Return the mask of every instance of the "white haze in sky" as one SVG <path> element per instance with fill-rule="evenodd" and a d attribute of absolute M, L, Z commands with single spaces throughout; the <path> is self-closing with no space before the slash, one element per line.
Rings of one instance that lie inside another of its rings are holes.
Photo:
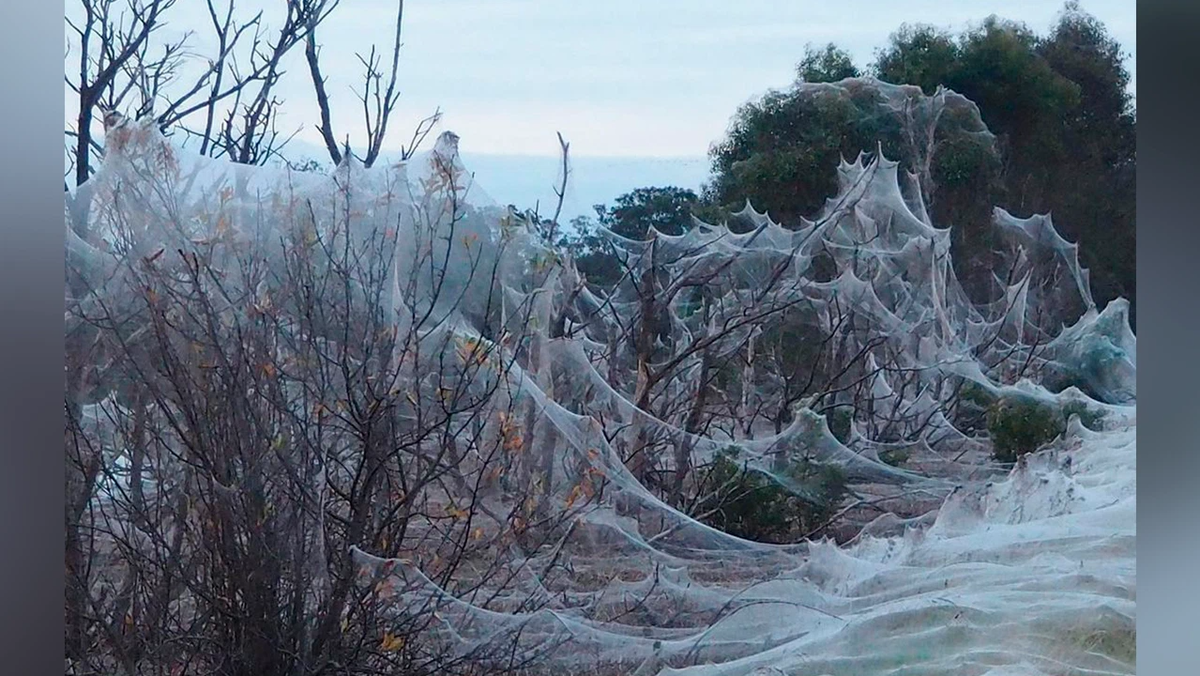
<path fill-rule="evenodd" d="M 554 198 L 555 163 L 527 157 L 553 158 L 558 152 L 557 131 L 569 141 L 576 160 L 572 194 L 565 215 L 591 214 L 591 206 L 642 185 L 675 185 L 696 189 L 706 177 L 708 145 L 722 136 L 736 107 L 772 88 L 788 86 L 806 45 L 833 42 L 850 51 L 862 68 L 902 23 L 927 23 L 957 31 L 992 14 L 1024 22 L 1039 34 L 1051 27 L 1063 4 L 1046 0 L 987 1 L 859 0 L 851 4 L 793 0 L 614 0 L 582 2 L 551 0 L 406 0 L 399 84 L 402 96 L 387 142 L 393 149 L 406 142 L 417 121 L 440 108 L 445 115 L 435 134 L 448 128 L 462 137 L 461 149 L 499 200 L 528 206 Z M 366 54 L 373 43 L 389 57 L 396 9 L 395 0 L 344 0 L 318 32 L 336 129 L 362 147 L 362 109 L 354 92 L 359 89 L 362 69 L 356 53 Z M 319 118 L 301 48 L 291 53 L 277 93 L 287 102 L 279 123 L 283 134 L 297 133 L 292 154 L 323 156 L 315 124 Z M 1132 0 L 1085 0 L 1082 8 L 1101 19 L 1128 54 L 1130 72 L 1136 67 L 1136 3 Z M 194 0 L 172 8 L 166 37 L 194 30 L 193 50 L 201 55 L 211 51 L 206 3 Z M 281 2 L 236 0 L 238 15 L 247 18 L 262 8 L 267 20 L 278 26 Z"/>

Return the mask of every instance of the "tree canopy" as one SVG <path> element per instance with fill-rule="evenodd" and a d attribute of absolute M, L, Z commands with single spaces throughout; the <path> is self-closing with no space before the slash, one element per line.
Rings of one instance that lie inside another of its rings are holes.
<path fill-rule="evenodd" d="M 1080 244 L 1082 262 L 1091 269 L 1094 298 L 1101 305 L 1121 295 L 1132 302 L 1135 294 L 1135 111 L 1120 47 L 1099 20 L 1069 1 L 1048 33 L 1040 36 L 1023 24 L 992 16 L 956 35 L 931 26 L 902 25 L 863 72 L 886 83 L 915 85 L 929 95 L 942 86 L 973 101 L 991 137 L 980 136 L 969 111 L 954 112 L 956 119 L 941 120 L 935 151 L 921 157 L 896 132 L 897 115 L 866 88 L 846 99 L 814 96 L 804 83 L 834 82 L 860 74 L 848 53 L 834 45 L 807 49 L 797 68 L 797 83 L 745 104 L 734 114 L 727 134 L 710 148 L 713 176 L 703 192 L 705 199 L 730 210 L 740 209 L 746 201 L 786 223 L 815 214 L 835 191 L 834 171 L 840 159 L 879 150 L 911 171 L 921 172 L 920 162 L 928 160 L 927 197 L 934 222 L 953 228 L 965 279 L 970 287 L 969 268 L 987 268 L 990 243 L 987 234 L 993 204 L 1021 216 L 1050 212 L 1063 235 Z"/>

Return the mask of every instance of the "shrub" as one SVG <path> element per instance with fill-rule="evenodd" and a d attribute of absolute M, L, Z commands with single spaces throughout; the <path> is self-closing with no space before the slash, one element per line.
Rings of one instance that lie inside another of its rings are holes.
<path fill-rule="evenodd" d="M 961 388 L 959 392 L 959 398 L 964 401 L 986 409 L 992 406 L 996 401 L 996 396 L 974 381 L 966 381 Z"/>
<path fill-rule="evenodd" d="M 1103 394 L 1094 387 L 1088 378 L 1081 370 L 1075 369 L 1054 371 L 1046 374 L 1041 384 L 1053 393 L 1060 393 L 1070 388 L 1074 387 L 1084 394 L 1094 399 L 1103 400 Z"/>
<path fill-rule="evenodd" d="M 1062 407 L 1062 413 L 1064 421 L 1068 420 L 1073 415 L 1078 415 L 1083 426 L 1094 431 L 1099 431 L 1106 413 L 1102 410 L 1093 408 L 1089 408 L 1087 404 L 1081 401 L 1073 401 L 1066 404 Z"/>
<path fill-rule="evenodd" d="M 847 407 L 840 407 L 832 410 L 826 415 L 826 423 L 830 432 L 840 443 L 845 444 L 849 441 L 851 431 L 853 415 L 852 409 Z"/>
<path fill-rule="evenodd" d="M 1067 423 L 1072 415 L 1078 416 L 1083 426 L 1094 431 L 1100 431 L 1105 414 L 1103 410 L 1091 407 L 1084 401 L 1070 401 L 1060 406 L 1041 403 L 1029 397 L 1010 396 L 994 399 L 987 411 L 987 428 L 993 442 L 994 457 L 1003 462 L 1013 462 L 1022 455 L 1033 452 L 1053 440 L 1065 431 Z"/>
<path fill-rule="evenodd" d="M 910 449 L 904 448 L 890 448 L 879 452 L 879 459 L 886 464 L 896 467 L 900 466 L 907 462 L 911 457 Z"/>
<path fill-rule="evenodd" d="M 698 503 L 694 512 L 702 522 L 738 537 L 761 542 L 782 543 L 795 540 L 819 529 L 831 519 L 848 493 L 845 476 L 838 467 L 806 460 L 793 462 L 783 469 L 778 479 L 737 461 L 738 449 L 730 448 L 718 454 L 703 476 L 702 489 L 711 493 Z M 805 492 L 803 497 L 784 484 L 793 485 Z"/>
<path fill-rule="evenodd" d="M 1002 462 L 1014 462 L 1021 456 L 1035 451 L 1061 434 L 1065 428 L 1063 417 L 1055 407 L 1045 405 L 1027 397 L 1006 397 L 996 401 L 988 411 L 987 424 L 993 443 L 993 452 L 996 459 Z"/>
<path fill-rule="evenodd" d="M 979 384 L 968 380 L 963 383 L 958 392 L 958 401 L 955 407 L 953 416 L 956 427 L 964 433 L 970 435 L 987 426 L 987 415 L 992 406 L 996 403 L 996 396 Z"/>

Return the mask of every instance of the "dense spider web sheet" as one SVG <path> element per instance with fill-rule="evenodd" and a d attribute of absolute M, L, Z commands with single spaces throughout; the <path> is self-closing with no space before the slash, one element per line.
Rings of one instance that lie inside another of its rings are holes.
<path fill-rule="evenodd" d="M 700 223 L 679 237 L 652 232 L 645 242 L 602 233 L 625 274 L 611 291 L 586 285 L 565 253 L 548 244 L 543 225 L 499 207 L 473 183 L 457 154 L 457 137 L 445 134 L 431 151 L 398 165 L 365 169 L 350 160 L 330 176 L 230 165 L 176 148 L 151 125 L 128 122 L 109 131 L 106 162 L 68 201 L 67 256 L 91 287 L 80 303 L 133 304 L 137 289 L 120 261 L 202 249 L 263 303 L 272 295 L 269 280 L 239 276 L 236 255 L 254 246 L 268 259 L 282 255 L 281 234 L 300 229 L 353 247 L 375 228 L 394 228 L 386 303 L 399 334 L 415 333 L 427 371 L 442 360 L 479 361 L 477 419 L 497 438 L 521 437 L 508 470 L 477 493 L 444 496 L 508 515 L 536 494 L 529 519 L 562 520 L 551 546 L 529 551 L 511 543 L 490 553 L 512 572 L 502 588 L 439 585 L 426 575 L 422 556 L 386 559 L 355 549 L 363 581 L 386 586 L 398 609 L 420 607 L 437 614 L 432 639 L 469 655 L 490 644 L 516 644 L 516 653 L 554 670 L 594 664 L 638 674 L 1131 674 L 1135 589 L 1136 345 L 1123 299 L 1096 309 L 1075 246 L 1058 236 L 1049 217 L 995 213 L 999 263 L 989 297 L 969 299 L 951 265 L 950 230 L 929 222 L 919 177 L 876 152 L 838 166 L 839 191 L 812 220 L 781 225 L 748 206 L 727 225 Z M 784 470 L 792 459 L 809 459 L 842 467 L 856 498 L 885 508 L 846 507 L 857 534 L 848 542 L 755 543 L 720 532 L 668 505 L 669 475 L 681 448 L 694 468 L 733 448 L 742 464 L 813 500 L 815 485 Z M 961 428 L 963 386 L 1062 406 L 1070 401 L 1104 414 L 1101 431 L 1088 430 L 1074 417 L 1059 442 L 1008 469 L 990 461 L 982 431 Z M 844 370 L 829 394 L 790 401 L 786 374 L 765 357 L 773 328 L 804 326 L 827 338 L 819 358 Z M 915 139 L 931 139 L 943 109 L 974 109 L 957 94 L 854 81 L 872 87 L 907 116 Z M 740 364 L 723 419 L 699 432 L 689 427 L 687 403 L 696 399 L 706 362 Z M 85 409 L 98 430 L 117 397 L 101 387 Z M 837 440 L 823 415 L 841 406 L 853 410 L 849 437 Z M 432 392 L 446 383 L 414 376 L 403 388 Z M 842 85 L 813 85 L 813 96 L 838 96 Z M 896 467 L 882 458 L 899 448 L 910 460 Z M 475 472 L 466 454 L 461 474 Z"/>

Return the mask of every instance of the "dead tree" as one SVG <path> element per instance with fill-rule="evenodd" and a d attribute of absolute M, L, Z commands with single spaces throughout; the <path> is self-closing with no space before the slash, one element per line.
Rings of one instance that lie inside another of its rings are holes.
<path fill-rule="evenodd" d="M 160 44 L 156 39 L 176 0 L 138 0 L 124 7 L 113 0 L 81 0 L 81 17 L 65 17 L 71 33 L 67 55 L 78 54 L 78 73 L 65 79 L 79 101 L 74 127 L 66 130 L 74 185 L 82 185 L 92 174 L 96 159 L 103 154 L 103 137 L 95 124 L 112 110 L 134 119 L 152 116 L 165 133 L 178 132 L 202 154 L 244 164 L 262 164 L 277 157 L 295 134 L 282 132 L 276 122 L 283 102 L 277 95 L 284 57 L 303 41 L 321 117 L 320 130 L 336 165 L 343 158 L 331 125 L 330 102 L 320 70 L 316 30 L 339 5 L 339 0 L 284 0 L 278 26 L 271 28 L 262 11 L 241 20 L 236 15 L 236 1 L 205 0 L 216 52 L 198 57 L 188 51 L 193 34 Z M 364 87 L 359 93 L 367 138 L 364 163 L 370 167 L 381 153 L 400 94 L 397 85 L 404 2 L 398 2 L 390 68 L 383 69 L 383 57 L 373 46 L 368 55 L 358 55 L 364 67 Z M 420 122 L 400 154 L 410 158 L 441 118 L 437 112 Z"/>
<path fill-rule="evenodd" d="M 386 86 L 384 82 L 385 73 L 381 68 L 383 56 L 372 46 L 368 55 L 355 54 L 364 68 L 363 87 L 358 96 L 361 103 L 366 136 L 366 149 L 361 161 L 367 168 L 374 164 L 382 150 L 389 123 L 400 95 L 396 85 L 399 68 L 404 4 L 403 0 L 397 0 L 395 27 L 389 67 L 386 72 Z M 332 121 L 331 103 L 326 87 L 326 79 L 321 70 L 319 49 L 316 37 L 316 25 L 308 29 L 305 45 L 305 54 L 320 116 L 319 130 L 330 158 L 335 165 L 341 164 L 344 158 L 343 148 L 348 147 L 350 143 L 339 145 Z M 440 110 L 418 123 L 409 142 L 401 147 L 400 159 L 409 159 L 440 120 Z"/>

